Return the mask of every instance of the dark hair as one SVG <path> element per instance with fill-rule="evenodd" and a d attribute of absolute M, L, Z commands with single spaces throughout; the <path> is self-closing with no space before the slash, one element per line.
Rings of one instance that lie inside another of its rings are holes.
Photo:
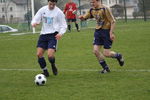
<path fill-rule="evenodd" d="M 49 1 L 52 2 L 56 2 L 57 4 L 57 0 L 48 0 L 49 3 Z"/>

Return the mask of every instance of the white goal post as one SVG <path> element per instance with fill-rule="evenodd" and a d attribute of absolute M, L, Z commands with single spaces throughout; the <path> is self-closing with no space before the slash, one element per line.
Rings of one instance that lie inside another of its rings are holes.
<path fill-rule="evenodd" d="M 34 6 L 34 0 L 31 0 L 32 13 L 32 20 L 33 18 L 35 13 Z M 32 31 L 33 29 L 33 35 L 35 32 L 35 28 L 33 26 Z"/>

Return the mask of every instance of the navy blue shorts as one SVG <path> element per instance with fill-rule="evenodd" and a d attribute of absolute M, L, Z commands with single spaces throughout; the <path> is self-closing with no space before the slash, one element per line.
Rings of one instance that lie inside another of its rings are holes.
<path fill-rule="evenodd" d="M 67 22 L 76 22 L 76 19 L 67 19 Z"/>
<path fill-rule="evenodd" d="M 112 41 L 113 42 L 110 38 L 110 33 L 109 35 L 110 30 L 108 29 L 96 29 L 94 34 L 94 38 L 93 45 L 103 45 L 105 49 L 110 49 L 112 45 Z"/>
<path fill-rule="evenodd" d="M 47 49 L 55 49 L 56 50 L 57 45 L 57 41 L 55 37 L 57 33 L 58 35 L 58 33 L 57 31 L 56 33 L 50 34 L 48 34 L 40 35 L 37 45 L 37 47 L 38 47 L 42 48 L 46 50 Z"/>

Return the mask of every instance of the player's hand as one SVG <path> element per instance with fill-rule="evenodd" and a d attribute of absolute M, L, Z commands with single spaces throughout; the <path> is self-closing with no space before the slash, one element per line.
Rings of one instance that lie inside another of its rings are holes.
<path fill-rule="evenodd" d="M 75 10 L 71 13 L 76 14 L 76 10 Z"/>
<path fill-rule="evenodd" d="M 65 16 L 66 14 L 66 12 L 62 12 L 64 13 Z"/>
<path fill-rule="evenodd" d="M 40 24 L 34 23 L 33 22 L 32 27 L 35 27 Z"/>
<path fill-rule="evenodd" d="M 115 37 L 114 33 L 110 33 L 110 38 L 112 41 L 116 38 Z"/>
<path fill-rule="evenodd" d="M 58 40 L 60 40 L 62 36 L 62 34 L 58 34 L 54 37 Z"/>
<path fill-rule="evenodd" d="M 84 19 L 83 15 L 77 17 L 81 20 L 85 20 Z"/>

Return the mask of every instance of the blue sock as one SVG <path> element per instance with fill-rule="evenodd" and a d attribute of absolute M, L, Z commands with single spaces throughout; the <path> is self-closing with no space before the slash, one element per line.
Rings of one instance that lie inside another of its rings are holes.
<path fill-rule="evenodd" d="M 42 58 L 38 58 L 38 62 L 41 68 L 41 69 L 46 70 L 46 62 L 43 56 Z"/>
<path fill-rule="evenodd" d="M 52 57 L 48 58 L 48 59 L 52 66 L 56 65 L 55 64 L 55 57 Z"/>
<path fill-rule="evenodd" d="M 108 66 L 105 61 L 106 60 L 100 60 L 99 62 L 103 69 L 107 69 L 108 67 Z"/>
<path fill-rule="evenodd" d="M 113 56 L 111 57 L 114 58 L 119 58 L 121 56 L 119 55 L 121 54 L 117 53 Z"/>

